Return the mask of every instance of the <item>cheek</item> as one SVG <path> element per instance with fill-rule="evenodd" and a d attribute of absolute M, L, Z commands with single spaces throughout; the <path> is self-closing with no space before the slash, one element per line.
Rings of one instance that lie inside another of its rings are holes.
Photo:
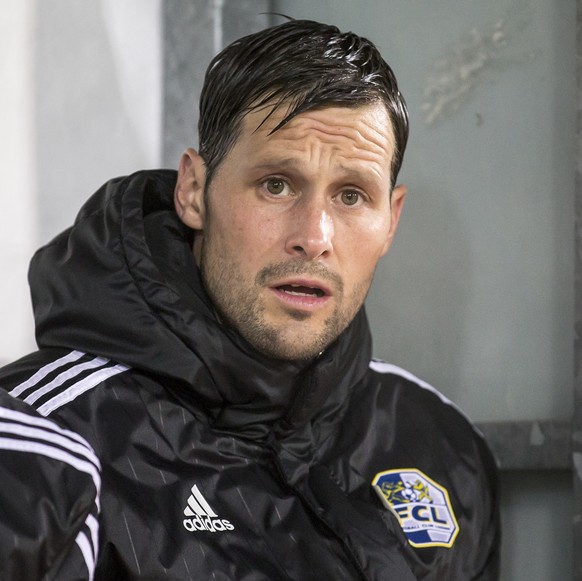
<path fill-rule="evenodd" d="M 357 258 L 359 257 L 363 262 L 376 261 L 384 254 L 386 246 L 390 239 L 389 232 L 390 224 L 389 220 L 381 219 L 383 220 L 368 220 L 358 225 L 358 228 L 350 228 L 343 234 L 347 239 L 347 243 L 346 248 L 349 248 L 351 255 Z"/>
<path fill-rule="evenodd" d="M 369 242 L 370 248 L 373 248 L 376 255 L 376 260 L 379 260 L 387 251 L 390 245 L 391 239 L 390 231 L 391 225 L 391 219 L 386 219 L 380 221 L 369 228 L 367 232 L 369 237 Z"/>
<path fill-rule="evenodd" d="M 356 287 L 363 285 L 368 286 L 371 282 L 379 260 L 385 253 L 388 237 L 382 226 L 371 230 L 360 230 L 357 235 L 355 232 L 351 233 L 351 242 L 348 247 L 344 248 L 343 253 L 345 270 L 344 273 L 344 281 Z"/>
<path fill-rule="evenodd" d="M 280 225 L 275 221 L 261 215 L 261 213 L 252 208 L 233 210 L 221 222 L 220 228 L 223 248 L 233 256 L 239 257 L 242 265 L 256 266 L 257 270 L 266 264 L 263 264 L 273 257 L 281 238 Z"/>

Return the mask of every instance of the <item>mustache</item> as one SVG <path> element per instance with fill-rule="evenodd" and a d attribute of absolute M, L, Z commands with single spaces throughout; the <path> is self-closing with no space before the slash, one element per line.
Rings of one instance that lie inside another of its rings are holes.
<path fill-rule="evenodd" d="M 339 293 L 343 292 L 344 285 L 341 276 L 320 263 L 315 263 L 298 260 L 275 263 L 265 266 L 258 272 L 255 278 L 255 282 L 259 285 L 263 286 L 268 284 L 270 280 L 287 277 L 292 275 L 313 277 L 330 283 Z"/>

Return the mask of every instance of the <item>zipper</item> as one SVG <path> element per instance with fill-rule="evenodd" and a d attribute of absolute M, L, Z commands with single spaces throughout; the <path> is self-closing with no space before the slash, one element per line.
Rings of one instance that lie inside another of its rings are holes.
<path fill-rule="evenodd" d="M 348 544 L 337 533 L 333 527 L 320 512 L 319 508 L 299 489 L 295 486 L 291 485 L 284 469 L 280 462 L 276 448 L 271 442 L 266 445 L 270 450 L 272 454 L 272 459 L 277 475 L 286 488 L 290 490 L 299 498 L 310 514 L 316 518 L 339 542 L 344 553 L 363 581 L 370 581 L 366 574 L 360 561 Z"/>

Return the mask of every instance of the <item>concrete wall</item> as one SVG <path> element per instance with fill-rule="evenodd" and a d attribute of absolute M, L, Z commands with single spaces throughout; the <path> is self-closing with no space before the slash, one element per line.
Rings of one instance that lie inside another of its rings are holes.
<path fill-rule="evenodd" d="M 0 160 L 3 178 L 0 192 L 3 210 L 0 214 L 0 265 L 3 275 L 0 287 L 0 315 L 3 331 L 0 335 L 0 362 L 10 360 L 35 348 L 26 277 L 27 262 L 34 249 L 70 224 L 83 201 L 107 179 L 147 167 L 159 167 L 161 152 L 161 48 L 161 0 L 94 0 L 87 2 L 72 0 L 6 0 L 0 21 L 0 74 L 2 79 L 0 129 Z"/>
<path fill-rule="evenodd" d="M 0 189 L 0 271 L 2 275 L 0 286 L 0 318 L 3 330 L 0 334 L 0 361 L 6 361 L 27 351 L 32 345 L 32 319 L 26 279 L 26 264 L 35 246 L 37 235 L 37 211 L 34 192 L 35 174 L 33 115 L 33 16 L 34 4 L 32 0 L 9 0 L 3 7 L 3 14 L 0 20 L 0 76 L 2 87 L 0 94 L 0 174 L 2 178 Z"/>

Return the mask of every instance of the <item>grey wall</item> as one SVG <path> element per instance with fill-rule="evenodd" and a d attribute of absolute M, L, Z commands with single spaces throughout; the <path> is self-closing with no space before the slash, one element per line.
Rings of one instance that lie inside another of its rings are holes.
<path fill-rule="evenodd" d="M 83 201 L 107 179 L 148 167 L 159 167 L 161 159 L 162 30 L 161 25 L 161 0 L 94 0 L 87 2 L 72 0 L 5 0 L 0 21 L 1 135 L 2 210 L 0 220 L 0 230 L 2 283 L 0 287 L 0 320 L 5 331 L 0 339 L 0 363 L 12 360 L 34 349 L 33 325 L 26 276 L 27 264 L 34 250 L 71 224 Z"/>
<path fill-rule="evenodd" d="M 160 165 L 161 136 L 161 0 L 94 0 L 90 2 L 79 2 L 75 0 L 36 0 L 34 20 L 34 147 L 36 186 L 39 217 L 39 241 L 44 242 L 71 223 L 82 202 L 106 180 L 117 175 L 124 175 L 145 167 L 156 167 Z"/>
<path fill-rule="evenodd" d="M 163 151 L 162 157 L 165 167 L 175 167 L 182 152 L 189 146 L 197 147 L 198 102 L 206 68 L 213 56 L 235 39 L 268 26 L 270 19 L 268 13 L 271 7 L 269 0 L 172 0 L 164 4 L 164 36 L 165 40 L 164 63 Z"/>

